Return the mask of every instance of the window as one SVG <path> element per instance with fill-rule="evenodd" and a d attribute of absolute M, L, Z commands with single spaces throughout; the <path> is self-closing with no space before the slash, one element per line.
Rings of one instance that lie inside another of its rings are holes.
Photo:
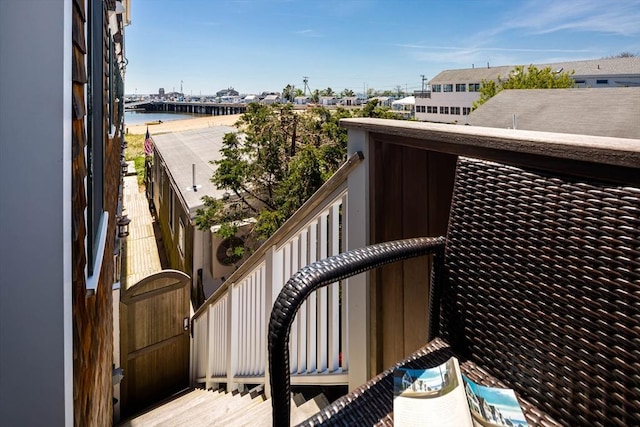
<path fill-rule="evenodd" d="M 596 82 L 598 84 L 608 84 L 608 80 L 606 79 L 597 79 Z"/>
<path fill-rule="evenodd" d="M 575 80 L 575 83 L 578 84 L 584 84 L 587 82 L 584 80 Z"/>
<path fill-rule="evenodd" d="M 443 91 L 446 92 L 453 92 L 453 84 L 444 84 L 443 87 Z"/>
<path fill-rule="evenodd" d="M 441 85 L 439 84 L 435 84 L 433 85 L 432 86 L 432 91 L 435 92 L 441 92 Z"/>
<path fill-rule="evenodd" d="M 416 106 L 416 112 L 423 113 L 427 112 L 426 111 L 426 106 Z"/>
<path fill-rule="evenodd" d="M 87 206 L 86 218 L 87 222 L 87 245 L 86 250 L 88 275 L 93 275 L 95 262 L 100 255 L 98 251 L 101 239 L 106 237 L 106 233 L 101 231 L 105 226 L 103 199 L 104 173 L 104 143 L 105 135 L 103 129 L 104 105 L 103 89 L 105 85 L 104 76 L 104 56 L 103 23 L 104 9 L 103 2 L 95 0 L 89 2 L 87 69 L 87 120 L 86 124 L 87 138 L 86 156 L 87 160 L 87 176 L 86 180 Z"/>
<path fill-rule="evenodd" d="M 445 107 L 441 106 L 440 109 L 440 114 L 449 114 L 449 107 Z"/>
<path fill-rule="evenodd" d="M 456 115 L 460 115 L 460 107 L 450 107 L 451 114 Z"/>
<path fill-rule="evenodd" d="M 438 112 L 438 107 L 436 106 L 427 106 L 427 113 L 437 114 Z"/>
<path fill-rule="evenodd" d="M 174 197 L 173 190 L 170 186 L 169 191 L 169 225 L 172 232 L 173 234 L 174 230 L 174 220 L 175 210 Z"/>
<path fill-rule="evenodd" d="M 471 92 L 477 92 L 480 90 L 480 86 L 482 86 L 478 83 L 470 83 L 468 86 L 468 91 Z"/>
<path fill-rule="evenodd" d="M 462 114 L 465 115 L 469 115 L 470 111 L 471 113 L 471 108 L 469 107 L 463 107 L 462 110 Z"/>
<path fill-rule="evenodd" d="M 456 84 L 456 92 L 466 92 L 466 84 Z"/>
<path fill-rule="evenodd" d="M 178 247 L 180 255 L 184 258 L 185 251 L 185 247 L 184 224 L 182 218 L 179 218 L 178 239 Z"/>

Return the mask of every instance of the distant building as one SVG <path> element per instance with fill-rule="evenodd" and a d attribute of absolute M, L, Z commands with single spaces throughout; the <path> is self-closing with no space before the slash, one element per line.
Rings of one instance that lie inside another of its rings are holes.
<path fill-rule="evenodd" d="M 385 106 L 390 107 L 393 100 L 392 98 L 383 96 L 378 96 L 380 97 L 373 97 L 368 100 L 368 101 L 377 100 L 379 106 Z"/>
<path fill-rule="evenodd" d="M 294 104 L 299 105 L 305 105 L 310 102 L 310 98 L 307 96 L 296 96 L 294 99 Z"/>
<path fill-rule="evenodd" d="M 341 101 L 341 105 L 348 106 L 353 106 L 360 105 L 362 104 L 362 100 L 355 96 L 346 96 L 341 98 L 340 103 Z"/>
<path fill-rule="evenodd" d="M 603 89 L 586 88 L 558 89 L 535 89 L 503 90 L 470 114 L 466 119 L 467 125 L 501 128 L 516 128 L 522 130 L 528 130 L 640 139 L 640 87 L 611 87 Z"/>
<path fill-rule="evenodd" d="M 279 95 L 275 94 L 268 94 L 270 95 L 266 95 L 262 100 L 263 103 L 268 105 L 271 104 L 280 103 L 281 101 L 281 99 Z"/>
<path fill-rule="evenodd" d="M 335 105 L 337 104 L 337 98 L 334 96 L 321 96 L 319 99 L 319 103 L 324 106 Z"/>
<path fill-rule="evenodd" d="M 163 98 L 165 94 L 165 89 L 163 88 L 159 88 L 158 94 L 160 98 Z"/>
<path fill-rule="evenodd" d="M 472 105 L 479 97 L 480 86 L 483 80 L 496 80 L 500 77 L 506 79 L 515 66 L 499 66 L 452 70 L 447 70 L 440 73 L 429 82 L 430 88 L 416 97 L 416 120 L 449 123 L 465 123 L 465 117 L 471 112 Z M 589 87 L 596 88 L 628 86 L 640 86 L 640 57 L 614 58 L 547 64 L 533 64 L 539 68 L 551 67 L 554 72 L 568 72 L 575 71 L 572 77 L 575 81 L 577 87 Z"/>
<path fill-rule="evenodd" d="M 393 111 L 399 113 L 402 117 L 407 119 L 414 117 L 415 109 L 415 96 L 409 96 L 399 100 L 393 101 L 391 105 Z"/>
<path fill-rule="evenodd" d="M 239 96 L 239 92 L 234 89 L 233 87 L 228 87 L 230 88 L 219 90 L 221 91 L 216 92 L 216 96 L 219 97 L 234 97 Z"/>
<path fill-rule="evenodd" d="M 251 95 L 246 95 L 242 100 L 243 103 L 246 103 L 259 102 L 259 98 L 257 95 L 253 95 L 253 94 Z"/>

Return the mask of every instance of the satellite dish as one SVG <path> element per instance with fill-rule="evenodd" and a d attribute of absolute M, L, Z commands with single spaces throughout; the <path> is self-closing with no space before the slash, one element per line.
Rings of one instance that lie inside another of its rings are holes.
<path fill-rule="evenodd" d="M 234 236 L 225 239 L 221 242 L 216 251 L 216 258 L 222 265 L 229 266 L 234 264 L 240 260 L 243 257 L 235 252 L 235 248 L 243 247 L 244 242 L 241 238 Z"/>

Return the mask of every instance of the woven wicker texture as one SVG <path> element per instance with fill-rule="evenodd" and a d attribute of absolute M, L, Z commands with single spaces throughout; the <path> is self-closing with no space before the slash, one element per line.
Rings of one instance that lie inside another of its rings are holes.
<path fill-rule="evenodd" d="M 449 275 L 448 285 L 442 289 L 440 335 L 460 353 L 514 387 L 519 394 L 553 417 L 569 425 L 640 425 L 640 238 L 640 190 L 572 180 L 487 162 L 465 160 L 459 161 L 445 259 L 445 273 Z"/>
<path fill-rule="evenodd" d="M 393 371 L 395 367 L 402 367 L 414 369 L 423 369 L 437 366 L 447 361 L 450 357 L 455 355 L 451 348 L 440 338 L 436 338 L 406 359 L 387 370 L 347 395 L 337 400 L 318 414 L 304 422 L 299 426 L 317 426 L 321 425 L 342 426 L 393 426 Z M 504 383 L 499 381 L 471 361 L 461 361 L 460 366 L 463 373 L 475 382 L 494 387 L 507 387 Z M 524 413 L 530 425 L 547 426 L 561 426 L 547 415 L 541 412 L 529 402 L 520 398 L 519 400 Z"/>
<path fill-rule="evenodd" d="M 443 272 L 441 258 L 436 256 L 430 311 L 433 341 L 398 365 L 416 368 L 436 367 L 454 353 L 460 358 L 462 371 L 481 384 L 507 386 L 516 390 L 530 425 L 556 425 L 552 418 L 566 425 L 640 425 L 640 240 L 640 190 L 564 178 L 483 161 L 459 159 Z M 294 315 L 307 293 L 343 277 L 409 256 L 401 242 L 366 248 L 316 263 L 297 274 L 288 282 L 273 308 L 269 330 L 270 364 L 274 411 L 274 425 L 289 425 L 288 331 Z M 392 425 L 392 370 L 388 370 L 311 418 L 305 425 Z M 400 257 L 391 254 L 400 247 Z"/>

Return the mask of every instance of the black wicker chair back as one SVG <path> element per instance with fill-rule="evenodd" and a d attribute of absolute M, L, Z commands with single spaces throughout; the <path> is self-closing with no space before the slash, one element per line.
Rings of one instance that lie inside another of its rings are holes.
<path fill-rule="evenodd" d="M 437 338 L 400 364 L 411 367 L 434 366 L 455 353 L 469 369 L 481 372 L 486 379 L 513 387 L 524 400 L 529 419 L 546 426 L 549 419 L 571 425 L 608 426 L 640 425 L 640 248 L 640 189 L 592 182 L 488 162 L 460 158 L 447 238 L 425 238 L 380 244 L 341 254 L 307 266 L 289 280 L 274 303 L 269 326 L 269 367 L 271 378 L 274 425 L 288 425 L 290 392 L 288 346 L 289 330 L 298 308 L 310 293 L 322 286 L 387 263 L 429 253 L 435 254 L 431 295 L 429 339 Z M 391 368 L 307 421 L 307 425 L 363 425 L 392 423 L 392 372 Z"/>
<path fill-rule="evenodd" d="M 456 351 L 516 388 L 517 392 L 553 417 L 570 425 L 640 425 L 640 232 L 640 189 L 582 181 L 483 161 L 459 159 L 445 255 L 444 286 L 435 292 L 440 304 L 440 330 L 432 333 L 443 337 Z"/>

